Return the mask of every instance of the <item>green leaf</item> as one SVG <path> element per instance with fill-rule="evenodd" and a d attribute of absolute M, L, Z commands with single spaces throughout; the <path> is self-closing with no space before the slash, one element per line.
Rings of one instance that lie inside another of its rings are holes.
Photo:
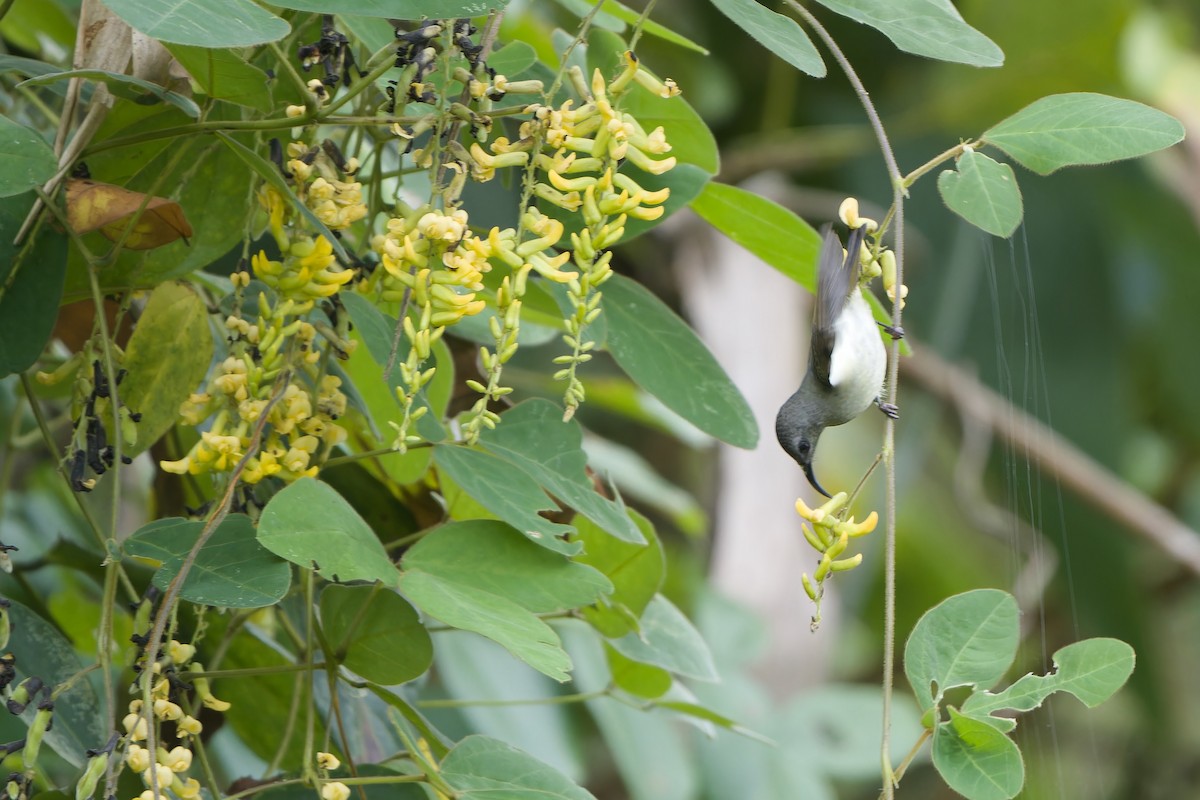
<path fill-rule="evenodd" d="M 904 665 L 906 674 L 923 712 L 937 705 L 946 691 L 957 686 L 973 686 L 987 690 L 999 681 L 1014 659 L 1019 638 L 1019 610 L 1013 596 L 1000 590 L 980 589 L 950 597 L 924 614 L 913 629 L 905 648 Z"/>
<path fill-rule="evenodd" d="M 390 706 L 398 711 L 402 717 L 416 729 L 425 740 L 434 756 L 440 760 L 450 751 L 450 743 L 443 734 L 430 724 L 415 707 L 398 694 L 386 688 L 368 681 L 366 688 Z"/>
<path fill-rule="evenodd" d="M 75 650 L 56 628 L 18 601 L 11 601 L 8 609 L 11 631 L 5 650 L 17 654 L 14 684 L 28 677 L 38 676 L 53 690 L 73 678 L 79 678 L 83 667 Z M 99 698 L 93 684 L 86 677 L 74 681 L 70 689 L 57 695 L 55 700 L 54 723 L 43 740 L 60 756 L 75 767 L 82 767 L 86 761 L 85 750 L 102 746 L 109 735 L 102 718 Z M 31 703 L 20 717 L 27 726 L 36 714 L 36 703 Z"/>
<path fill-rule="evenodd" d="M 709 50 L 667 27 L 647 18 L 642 25 L 642 29 L 645 34 L 657 37 L 669 42 L 705 55 L 709 55 Z M 628 24 L 636 24 L 642 20 L 642 13 L 614 0 L 606 0 L 601 8 L 602 13 L 606 13 Z"/>
<path fill-rule="evenodd" d="M 194 120 L 200 117 L 200 107 L 190 98 L 148 81 L 131 76 L 98 69 L 79 69 L 75 70 L 50 73 L 28 79 L 17 86 L 47 85 L 76 78 L 86 79 L 107 84 L 115 96 L 121 97 L 142 105 L 152 105 L 157 99 L 175 106 Z"/>
<path fill-rule="evenodd" d="M 278 40 L 290 33 L 290 27 L 285 21 L 265 10 L 250 0 L 106 0 L 105 4 L 132 27 L 147 35 L 163 42 L 215 48 L 244 47 Z"/>
<path fill-rule="evenodd" d="M 605 654 L 613 683 L 619 688 L 636 696 L 651 699 L 660 697 L 670 689 L 673 683 L 673 678 L 669 672 L 663 668 L 639 662 L 626 657 L 609 644 L 605 642 Z"/>
<path fill-rule="evenodd" d="M 61 68 L 56 65 L 36 59 L 6 54 L 0 54 L 0 74 L 14 72 L 27 77 L 34 77 L 59 72 Z M 66 87 L 57 87 L 56 92 L 65 95 Z"/>
<path fill-rule="evenodd" d="M 819 53 L 807 35 L 795 20 L 767 9 L 754 0 L 711 0 L 714 6 L 771 52 L 801 71 L 816 78 L 823 78 L 827 73 L 826 67 Z"/>
<path fill-rule="evenodd" d="M 575 784 L 555 769 L 504 742 L 483 736 L 473 735 L 465 738 L 455 747 L 441 764 L 440 777 L 456 791 L 455 797 L 466 800 L 595 800 L 593 795 Z"/>
<path fill-rule="evenodd" d="M 1024 783 L 1024 767 L 1019 748 L 1010 738 L 987 723 L 964 716 L 951 707 L 949 711 L 950 719 L 938 725 L 935 731 L 932 747 L 933 764 L 951 789 L 971 800 L 1007 800 L 1016 796 Z"/>
<path fill-rule="evenodd" d="M 537 545 L 506 524 L 490 520 L 474 520 L 443 525 L 427 535 L 405 553 L 402 563 L 403 570 L 418 570 L 448 582 L 470 585 L 506 598 L 533 613 L 554 613 L 593 603 L 613 591 L 612 583 L 601 573 L 592 567 L 577 563 Z"/>
<path fill-rule="evenodd" d="M 273 605 L 284 597 L 291 583 L 291 565 L 266 551 L 256 539 L 253 522 L 244 514 L 229 514 L 200 549 L 180 591 L 181 598 L 197 604 L 234 608 L 257 608 Z M 154 585 L 165 590 L 176 576 L 203 529 L 204 522 L 167 517 L 144 526 L 126 540 L 122 548 L 127 556 L 159 566 L 153 578 Z"/>
<path fill-rule="evenodd" d="M 12 373 L 24 371 L 36 362 L 53 330 L 63 289 L 67 263 L 67 238 L 44 225 L 36 239 L 17 248 L 12 243 L 34 200 L 34 194 L 0 198 L 0 378 Z"/>
<path fill-rule="evenodd" d="M 393 18 L 405 20 L 440 19 L 481 16 L 494 9 L 503 9 L 509 0 L 354 0 L 352 10 L 356 15 Z M 302 11 L 329 13 L 338 13 L 347 9 L 345 0 L 280 0 L 272 4 L 282 7 Z"/>
<path fill-rule="evenodd" d="M 257 204 L 250 189 L 257 179 L 236 154 L 208 137 L 183 141 L 166 139 L 105 151 L 88 160 L 94 178 L 137 191 L 150 191 L 182 147 L 188 149 L 164 181 L 192 224 L 194 235 L 148 251 L 126 251 L 101 273 L 102 288 L 124 290 L 131 286 L 152 286 L 163 281 L 182 277 L 229 253 L 247 234 L 247 222 Z M 141 111 L 144 107 L 119 103 L 111 113 L 131 122 L 121 127 L 121 135 L 172 127 L 188 122 L 174 107 L 148 117 L 122 112 L 123 107 Z M 209 121 L 240 119 L 241 110 L 221 103 L 208 116 Z M 68 291 L 87 293 L 86 274 L 68 274 Z M 223 202 L 211 202 L 214 197 L 223 197 Z"/>
<path fill-rule="evenodd" d="M 351 586 L 329 585 L 324 588 L 320 597 L 321 623 L 327 640 L 336 653 L 326 655 L 340 658 L 342 665 L 368 680 L 387 685 L 405 683 L 425 673 L 432 663 L 433 653 L 430 637 L 412 606 L 395 591 L 378 586 Z"/>
<path fill-rule="evenodd" d="M 246 748 L 265 761 L 273 758 L 282 747 L 281 763 L 300 764 L 305 756 L 305 736 L 295 731 L 294 708 L 306 708 L 313 681 L 296 679 L 296 673 L 275 671 L 271 668 L 292 667 L 296 662 L 292 656 L 284 654 L 245 630 L 234 636 L 220 665 L 224 669 L 259 669 L 263 672 L 252 679 L 214 680 L 213 691 L 218 698 L 231 703 L 231 708 L 222 715 Z M 323 715 L 316 715 L 314 741 L 326 742 Z M 225 625 L 222 616 L 209 614 L 209 619 L 216 617 L 216 630 L 209 629 L 215 641 L 219 641 Z M 294 730 L 285 747 L 281 741 L 282 731 Z"/>
<path fill-rule="evenodd" d="M 665 558 L 662 547 L 650 522 L 631 508 L 626 511 L 639 528 L 647 544 L 639 544 L 616 539 L 587 519 L 576 520 L 579 541 L 583 546 L 583 552 L 575 557 L 576 561 L 596 568 L 613 582 L 613 592 L 600 606 L 584 609 L 584 618 L 606 637 L 615 638 L 637 630 L 637 621 L 661 586 L 665 575 Z"/>
<path fill-rule="evenodd" d="M 674 673 L 704 681 L 715 681 L 719 677 L 709 649 L 702 637 L 685 615 L 660 593 L 652 599 L 641 616 L 640 631 L 610 641 L 612 646 L 623 655 L 638 662 L 659 666 Z"/>
<path fill-rule="evenodd" d="M 323 236 L 329 241 L 334 252 L 343 264 L 348 265 L 354 263 L 340 241 L 308 207 L 298 199 L 289 185 L 282 177 L 278 169 L 255 151 L 247 147 L 224 132 L 218 131 L 213 134 L 227 145 L 239 158 L 290 202 L 294 209 L 305 218 L 314 231 Z"/>
<path fill-rule="evenodd" d="M 736 721 L 698 703 L 676 700 L 657 700 L 651 704 L 656 708 L 660 708 L 674 712 L 702 723 L 709 723 L 770 746 L 774 746 L 775 742 L 769 738 L 744 726 Z"/>
<path fill-rule="evenodd" d="M 487 60 L 487 65 L 498 73 L 511 77 L 519 74 L 534 64 L 537 59 L 536 49 L 524 41 L 512 41 L 490 54 Z"/>
<path fill-rule="evenodd" d="M 752 448 L 758 443 L 758 430 L 751 408 L 713 356 L 684 321 L 646 288 L 625 276 L 615 275 L 604 286 L 602 305 L 608 321 L 607 348 L 624 371 L 640 386 L 678 414 L 710 435 L 737 447 Z"/>
<path fill-rule="evenodd" d="M 570 526 L 553 522 L 540 515 L 540 511 L 557 511 L 558 507 L 532 478 L 516 470 L 505 460 L 484 451 L 456 445 L 439 446 L 435 448 L 434 460 L 438 468 L 442 470 L 472 498 L 488 510 L 523 533 L 532 541 L 548 549 L 568 555 L 579 553 L 580 545 L 565 538 L 575 530 Z"/>
<path fill-rule="evenodd" d="M 404 570 L 400 578 L 400 590 L 426 614 L 452 627 L 477 633 L 498 643 L 518 658 L 544 674 L 560 682 L 568 680 L 571 663 L 556 633 L 535 615 L 506 597 L 478 588 L 471 583 L 460 583 L 418 570 Z"/>
<path fill-rule="evenodd" d="M 988 130 L 981 137 L 983 142 L 997 147 L 1031 170 L 1040 174 L 1049 174 L 1065 166 L 1099 164 L 1141 156 L 1170 146 L 1184 139 L 1184 127 L 1171 115 L 1134 101 L 1092 93 L 1066 93 L 1041 98 Z"/>
<path fill-rule="evenodd" d="M 562 408 L 545 399 L 533 399 L 521 403 L 504 413 L 501 424 L 493 430 L 485 431 L 480 441 L 484 448 L 507 461 L 545 488 L 553 495 L 619 539 L 639 543 L 644 541 L 638 528 L 629 518 L 622 503 L 612 501 L 598 493 L 586 471 L 587 457 L 581 448 L 583 432 L 576 421 L 562 422 Z"/>
<path fill-rule="evenodd" d="M 772 734 L 777 737 L 781 755 L 801 769 L 808 769 L 838 780 L 858 782 L 878 778 L 883 701 L 879 687 L 860 684 L 827 683 L 800 694 L 772 713 Z M 920 713 L 908 695 L 898 694 L 893 698 L 892 715 L 893 734 L 890 741 L 892 763 L 899 763 L 917 739 L 920 728 Z"/>
<path fill-rule="evenodd" d="M 732 185 L 710 182 L 691 204 L 694 211 L 721 232 L 783 274 L 811 291 L 815 291 L 817 255 L 822 241 L 815 229 L 793 212 L 766 198 Z"/>
<path fill-rule="evenodd" d="M 8 197 L 25 193 L 35 186 L 41 186 L 54 175 L 59 166 L 54 152 L 37 132 L 0 115 L 0 141 L 5 142 L 0 154 L 0 197 Z"/>
<path fill-rule="evenodd" d="M 309 569 L 314 569 L 323 577 L 331 581 L 377 580 L 388 586 L 396 586 L 397 572 L 378 538 L 352 507 L 331 487 L 312 478 L 301 478 L 277 493 L 263 509 L 258 526 L 258 539 L 265 548 L 287 560 Z"/>
<path fill-rule="evenodd" d="M 153 290 L 127 346 L 124 364 L 129 376 L 120 385 L 120 398 L 132 410 L 143 415 L 137 426 L 138 440 L 127 452 L 132 456 L 144 451 L 157 441 L 177 420 L 180 406 L 205 378 L 213 353 L 213 342 L 209 330 L 206 304 L 190 285 L 169 281 Z"/>
<path fill-rule="evenodd" d="M 215 99 L 224 100 L 268 113 L 273 107 L 266 72 L 248 63 L 231 50 L 199 47 L 171 43 L 167 48 L 208 96 Z"/>
<path fill-rule="evenodd" d="M 1007 238 L 1015 231 L 1023 216 L 1022 196 L 1011 166 L 996 161 L 987 156 L 968 149 L 956 161 L 957 170 L 945 170 L 938 176 L 937 187 L 944 201 L 949 208 L 968 222 L 995 236 Z"/>
<path fill-rule="evenodd" d="M 994 67 L 1004 64 L 1004 55 L 1001 49 L 987 37 L 965 22 L 949 0 L 817 0 L 826 8 L 877 29 L 886 36 L 902 51 L 935 59 L 983 67 Z"/>
<path fill-rule="evenodd" d="M 1073 695 L 1091 709 L 1106 700 L 1126 683 L 1134 668 L 1135 655 L 1131 646 L 1119 640 L 1108 638 L 1095 638 L 1067 645 L 1053 655 L 1055 672 L 1044 676 L 1028 674 L 1000 692 L 975 692 L 963 703 L 962 712 L 977 717 L 1005 709 L 1028 711 L 1040 706 L 1047 696 L 1054 692 L 1063 691 Z"/>

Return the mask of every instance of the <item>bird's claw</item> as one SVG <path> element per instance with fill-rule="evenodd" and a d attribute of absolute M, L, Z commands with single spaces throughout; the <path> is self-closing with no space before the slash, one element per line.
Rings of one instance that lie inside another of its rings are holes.
<path fill-rule="evenodd" d="M 894 326 L 880 322 L 876 322 L 886 334 L 887 333 L 893 340 L 898 340 L 904 338 L 905 334 L 904 329 L 898 326 Z"/>
<path fill-rule="evenodd" d="M 897 405 L 890 403 L 882 402 L 878 404 L 879 408 L 885 415 L 894 420 L 899 419 L 899 409 Z"/>

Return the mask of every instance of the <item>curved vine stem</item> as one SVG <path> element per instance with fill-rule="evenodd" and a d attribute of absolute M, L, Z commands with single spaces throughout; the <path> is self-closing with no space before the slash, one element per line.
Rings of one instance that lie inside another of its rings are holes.
<path fill-rule="evenodd" d="M 884 800 L 893 800 L 896 778 L 891 764 L 890 749 L 891 708 L 895 666 L 895 590 L 896 528 L 895 421 L 889 417 L 886 421 L 883 452 L 886 478 L 886 508 L 884 570 L 884 625 L 883 704 L 881 755 Z M 904 245 L 904 201 L 906 193 L 905 179 L 899 168 L 880 117 L 858 75 L 836 42 L 817 18 L 795 0 L 786 0 L 788 4 L 822 41 L 847 78 L 858 97 L 878 141 L 892 186 L 895 229 L 893 235 L 896 264 L 896 286 L 903 286 Z M 887 402 L 895 405 L 898 393 L 899 341 L 894 339 L 889 350 L 886 384 Z M 892 312 L 892 326 L 897 330 L 902 330 L 901 302 L 894 302 Z"/>

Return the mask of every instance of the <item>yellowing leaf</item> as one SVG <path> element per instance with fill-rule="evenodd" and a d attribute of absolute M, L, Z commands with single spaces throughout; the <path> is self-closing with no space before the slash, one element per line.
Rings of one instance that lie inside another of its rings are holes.
<path fill-rule="evenodd" d="M 152 249 L 192 235 L 193 231 L 178 203 L 166 198 L 152 197 L 117 186 L 84 179 L 73 179 L 67 182 L 67 220 L 76 232 L 81 234 L 99 230 L 106 238 L 119 242 L 136 212 L 145 205 L 125 240 L 124 247 L 136 250 Z"/>

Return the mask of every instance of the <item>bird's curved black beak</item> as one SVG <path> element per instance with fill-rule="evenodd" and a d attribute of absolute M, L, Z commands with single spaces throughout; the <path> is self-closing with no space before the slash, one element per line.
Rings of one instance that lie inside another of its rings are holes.
<path fill-rule="evenodd" d="M 811 462 L 807 463 L 802 463 L 801 465 L 808 480 L 811 486 L 827 498 L 833 496 L 822 487 L 814 476 Z"/>

